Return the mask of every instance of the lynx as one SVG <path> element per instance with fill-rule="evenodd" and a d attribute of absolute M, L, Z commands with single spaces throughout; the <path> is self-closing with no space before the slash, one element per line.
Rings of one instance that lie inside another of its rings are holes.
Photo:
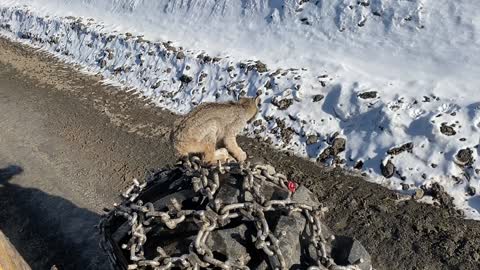
<path fill-rule="evenodd" d="M 200 105 L 175 123 L 171 138 L 176 152 L 178 156 L 187 156 L 191 154 L 199 153 L 203 154 L 203 160 L 207 163 L 213 164 L 219 161 L 224 163 L 230 158 L 229 153 L 239 162 L 245 161 L 247 157 L 246 153 L 238 146 L 236 139 L 237 134 L 257 115 L 260 99 L 258 98 L 240 98 L 238 102 L 220 103 L 207 103 Z M 226 148 L 217 149 L 217 145 L 222 145 Z"/>

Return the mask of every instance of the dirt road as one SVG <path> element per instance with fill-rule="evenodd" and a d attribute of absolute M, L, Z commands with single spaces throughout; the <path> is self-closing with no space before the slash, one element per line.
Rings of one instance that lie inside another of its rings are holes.
<path fill-rule="evenodd" d="M 133 177 L 142 178 L 147 169 L 162 167 L 175 161 L 166 135 L 176 116 L 152 106 L 140 98 L 110 86 L 103 85 L 99 76 L 82 74 L 42 53 L 0 39 L 0 228 L 34 269 L 49 269 L 54 265 L 61 269 L 106 269 L 105 258 L 98 246 L 95 226 L 99 220 L 102 208 L 111 206 L 119 194 L 130 182 Z M 446 207 L 435 207 L 408 200 L 399 200 L 395 193 L 338 170 L 327 169 L 312 163 L 274 151 L 252 140 L 241 138 L 241 144 L 252 157 L 268 161 L 282 170 L 295 180 L 303 183 L 313 189 L 330 210 L 326 221 L 335 232 L 358 238 L 372 255 L 376 269 L 480 269 L 480 222 L 468 221 L 456 217 L 455 211 Z"/>

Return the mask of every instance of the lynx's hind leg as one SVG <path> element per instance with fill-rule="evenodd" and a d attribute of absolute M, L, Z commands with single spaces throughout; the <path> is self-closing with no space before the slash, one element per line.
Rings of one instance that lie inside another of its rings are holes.
<path fill-rule="evenodd" d="M 228 136 L 224 138 L 224 143 L 227 149 L 233 156 L 238 162 L 242 162 L 246 160 L 247 156 L 247 155 L 238 145 L 236 141 L 236 137 L 234 136 Z"/>

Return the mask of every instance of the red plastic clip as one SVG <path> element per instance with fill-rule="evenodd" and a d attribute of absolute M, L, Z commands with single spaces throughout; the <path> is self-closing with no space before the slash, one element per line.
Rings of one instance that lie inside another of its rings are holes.
<path fill-rule="evenodd" d="M 295 192 L 297 187 L 297 184 L 296 183 L 292 181 L 288 181 L 287 188 L 288 186 L 288 188 L 291 192 Z"/>

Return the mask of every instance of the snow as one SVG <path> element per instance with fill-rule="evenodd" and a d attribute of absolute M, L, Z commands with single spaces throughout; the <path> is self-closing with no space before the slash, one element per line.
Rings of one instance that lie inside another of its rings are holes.
<path fill-rule="evenodd" d="M 249 127 L 244 134 L 260 137 L 270 142 L 276 147 L 315 161 L 328 146 L 333 133 L 347 140 L 346 149 L 340 156 L 345 159 L 345 168 L 351 168 L 360 160 L 364 162 L 362 170 L 375 182 L 395 190 L 409 189 L 406 194 L 423 185 L 439 182 L 453 198 L 458 208 L 465 211 L 467 218 L 480 219 L 480 195 L 469 196 L 473 188 L 480 192 L 480 166 L 478 146 L 480 142 L 480 95 L 477 88 L 480 84 L 480 17 L 476 15 L 480 2 L 463 0 L 322 0 L 248 0 L 236 1 L 220 0 L 188 1 L 176 0 L 152 1 L 130 0 L 0 0 L 0 34 L 51 52 L 68 62 L 79 64 L 89 72 L 100 73 L 107 81 L 135 89 L 158 105 L 178 113 L 186 113 L 201 102 L 230 100 L 244 94 L 253 96 L 259 93 L 263 101 L 259 121 L 262 125 Z M 455 157 L 459 150 L 469 148 L 474 161 L 462 167 Z M 390 159 L 398 172 L 391 178 L 383 178 L 380 163 L 386 164 Z M 411 143 L 414 149 L 394 155 L 387 153 L 389 149 Z M 316 135 L 319 141 L 306 145 L 310 135 Z M 264 73 L 258 61 L 265 63 L 268 70 Z M 273 104 L 287 106 L 284 110 Z"/>

